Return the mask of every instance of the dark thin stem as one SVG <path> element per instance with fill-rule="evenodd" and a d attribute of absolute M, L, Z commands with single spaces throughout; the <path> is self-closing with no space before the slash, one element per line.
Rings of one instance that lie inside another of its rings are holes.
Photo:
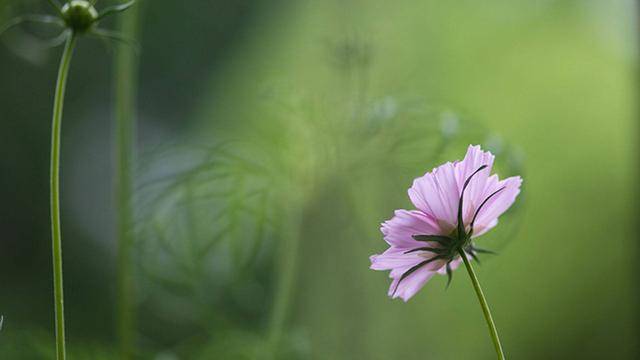
<path fill-rule="evenodd" d="M 107 8 L 102 11 L 99 15 L 97 19 L 97 21 L 101 20 L 106 17 L 110 16 L 110 15 L 122 12 L 128 9 L 133 6 L 136 2 L 137 1 L 133 0 L 126 3 L 113 6 Z"/>
<path fill-rule="evenodd" d="M 114 141 L 116 166 L 115 183 L 117 222 L 117 244 L 118 250 L 117 257 L 117 329 L 119 344 L 119 359 L 128 360 L 134 357 L 135 341 L 135 287 L 133 275 L 133 260 L 132 251 L 134 242 L 133 223 L 133 171 L 135 156 L 136 110 L 136 99 L 137 59 L 136 55 L 129 46 L 121 45 L 117 47 L 115 58 L 115 137 Z M 137 8 L 119 18 L 119 26 L 122 33 L 132 38 L 136 37 L 138 22 L 138 13 Z"/>
<path fill-rule="evenodd" d="M 457 249 L 464 263 L 471 280 L 483 312 L 497 355 L 498 360 L 504 360 L 505 358 L 499 338 L 498 333 L 487 302 L 480 285 L 477 277 L 471 264 L 468 260 L 465 253 L 462 249 Z"/>
<path fill-rule="evenodd" d="M 415 248 L 404 252 L 404 254 L 407 254 L 419 251 L 423 251 L 432 252 L 438 254 L 444 253 L 442 252 L 447 250 L 446 249 L 440 248 L 425 247 L 421 247 L 419 248 Z"/>
<path fill-rule="evenodd" d="M 63 16 L 61 5 L 56 1 L 54 0 L 48 0 L 49 4 L 55 9 L 58 14 L 58 15 Z"/>
<path fill-rule="evenodd" d="M 122 34 L 104 29 L 96 28 L 92 30 L 87 34 L 100 38 L 117 42 L 121 45 L 127 45 L 137 55 L 139 48 L 139 44 L 135 41 L 126 37 L 122 36 Z"/>
<path fill-rule="evenodd" d="M 26 15 L 20 16 L 10 20 L 0 28 L 0 35 L 13 28 L 19 25 L 26 23 L 34 23 L 49 24 L 56 25 L 62 28 L 64 27 L 64 22 L 60 18 L 56 16 L 35 14 Z"/>
<path fill-rule="evenodd" d="M 61 126 L 64 100 L 67 80 L 71 61 L 76 41 L 76 36 L 73 32 L 67 40 L 65 48 L 62 55 L 55 92 L 53 111 L 51 142 L 50 192 L 51 197 L 50 202 L 52 238 L 53 271 L 54 283 L 55 324 L 57 360 L 66 360 L 64 303 L 61 229 L 60 214 L 60 160 Z"/>
<path fill-rule="evenodd" d="M 458 222 L 457 227 L 458 234 L 465 234 L 465 227 L 463 221 L 463 208 L 464 194 L 472 178 L 483 169 L 487 168 L 487 165 L 482 165 L 469 176 L 466 180 L 463 186 L 460 196 L 458 207 L 457 222 Z"/>
<path fill-rule="evenodd" d="M 45 48 L 52 48 L 57 47 L 61 45 L 67 40 L 70 35 L 72 31 L 67 29 L 65 29 L 57 36 L 51 39 L 43 41 L 40 45 L 39 43 L 39 45 Z"/>
<path fill-rule="evenodd" d="M 506 187 L 502 187 L 488 196 L 480 205 L 477 209 L 474 215 L 470 224 L 469 236 L 473 235 L 473 228 L 477 217 L 481 210 L 488 201 L 493 197 L 503 190 L 507 188 Z"/>

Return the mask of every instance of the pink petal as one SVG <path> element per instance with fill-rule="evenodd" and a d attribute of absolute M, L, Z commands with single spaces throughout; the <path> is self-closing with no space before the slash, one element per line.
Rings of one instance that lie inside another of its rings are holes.
<path fill-rule="evenodd" d="M 393 218 L 383 223 L 381 227 L 381 232 L 383 233 L 385 241 L 390 245 L 399 248 L 407 250 L 422 246 L 426 243 L 417 241 L 412 238 L 413 235 L 438 235 L 443 234 L 436 222 L 429 216 L 419 211 L 396 210 Z"/>
<path fill-rule="evenodd" d="M 398 284 L 399 278 L 394 279 L 389 289 L 388 295 L 394 298 L 400 297 L 406 302 L 422 288 L 428 280 L 434 276 L 436 272 L 423 268 L 416 270 L 416 271 L 404 279 Z"/>
<path fill-rule="evenodd" d="M 463 215 L 464 223 L 467 224 L 471 221 L 476 208 L 484 199 L 485 190 L 490 179 L 490 175 L 495 157 L 489 152 L 482 151 L 479 145 L 474 146 L 470 145 L 463 160 L 455 164 L 457 180 L 460 185 L 460 190 L 457 195 L 459 199 L 463 184 L 470 176 L 482 166 L 486 165 L 487 167 L 473 176 L 464 194 L 464 200 Z"/>
<path fill-rule="evenodd" d="M 522 179 L 518 175 L 498 182 L 485 192 L 485 199 L 493 192 L 503 187 L 506 189 L 504 189 L 489 200 L 480 211 L 476 220 L 474 228 L 474 234 L 478 236 L 484 233 L 496 225 L 498 221 L 498 217 L 504 213 L 514 202 L 520 191 L 520 187 L 522 183 Z"/>
<path fill-rule="evenodd" d="M 408 194 L 414 206 L 437 221 L 440 228 L 447 233 L 453 230 L 456 224 L 456 220 L 459 195 L 459 186 L 456 175 L 454 164 L 450 163 L 445 163 L 432 171 L 419 178 L 415 179 L 411 188 L 409 189 Z"/>
<path fill-rule="evenodd" d="M 404 254 L 404 251 L 392 251 L 396 249 L 391 248 L 381 254 L 377 255 L 372 255 L 370 258 L 371 264 L 370 268 L 374 270 L 391 270 L 399 268 L 408 269 L 425 260 L 425 258 L 415 253 Z"/>

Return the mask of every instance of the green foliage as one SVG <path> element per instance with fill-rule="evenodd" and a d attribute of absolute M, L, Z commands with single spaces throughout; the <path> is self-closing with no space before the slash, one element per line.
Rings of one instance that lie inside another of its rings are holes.
<path fill-rule="evenodd" d="M 218 145 L 196 146 L 198 139 L 186 139 L 177 145 L 152 151 L 143 157 L 137 203 L 138 215 L 139 262 L 143 271 L 142 283 L 149 284 L 146 295 L 154 313 L 165 305 L 166 325 L 179 323 L 186 328 L 203 328 L 212 334 L 208 350 L 225 353 L 239 330 L 252 329 L 247 335 L 267 342 L 261 352 L 277 351 L 282 357 L 279 332 L 288 332 L 290 318 L 297 303 L 297 285 L 309 271 L 306 244 L 310 242 L 332 244 L 335 234 L 371 233 L 371 216 L 368 209 L 379 208 L 388 213 L 394 209 L 380 206 L 391 195 L 375 191 L 360 197 L 367 186 L 379 179 L 400 195 L 410 185 L 404 176 L 412 167 L 426 172 L 425 164 L 434 164 L 453 146 L 460 147 L 471 134 L 487 134 L 484 130 L 447 112 L 431 110 L 421 102 L 403 102 L 389 96 L 355 105 L 351 102 L 310 104 L 305 100 L 284 105 L 289 95 L 261 100 L 254 111 L 261 116 L 249 120 L 250 133 L 231 131 L 217 137 Z M 336 214 L 345 214 L 349 218 L 339 226 L 327 222 Z M 310 222 L 332 232 L 320 235 L 307 230 Z M 373 248 L 357 256 L 365 260 Z M 359 244 L 362 240 L 355 237 L 344 240 Z M 173 338 L 168 344 L 182 348 Z M 331 117 L 322 113 L 332 108 Z M 331 199 L 337 200 L 335 204 L 323 202 Z M 329 256 L 324 249 L 318 256 Z M 275 350 L 268 344 L 276 340 Z M 252 352 L 248 344 L 242 351 Z M 207 344 L 206 337 L 197 342 Z"/>
<path fill-rule="evenodd" d="M 294 4 L 254 3 L 245 10 L 213 2 L 192 7 L 161 1 L 145 8 L 141 80 L 141 158 L 135 197 L 141 352 L 143 359 L 271 358 L 276 359 L 491 359 L 491 346 L 469 283 L 461 276 L 444 292 L 445 276 L 435 279 L 407 304 L 387 300 L 387 276 L 369 270 L 368 256 L 384 249 L 378 224 L 391 216 L 393 209 L 412 207 L 405 194 L 413 179 L 441 162 L 461 158 L 468 143 L 479 143 L 496 154 L 499 176 L 523 175 L 523 194 L 497 227 L 479 240 L 477 245 L 500 255 L 483 257 L 478 270 L 509 358 L 633 359 L 637 353 L 637 295 L 634 270 L 634 182 L 636 177 L 635 88 L 632 6 L 629 2 L 534 1 L 491 2 L 459 1 L 357 2 L 330 1 Z M 25 204 L 38 197 L 37 184 L 21 189 L 14 186 L 1 198 L 13 207 L 3 224 L 8 234 L 24 234 L 7 237 L 20 264 L 44 263 L 47 267 L 28 269 L 4 261 L 0 272 L 7 291 L 0 304 L 7 317 L 33 310 L 33 320 L 24 314 L 26 327 L 49 329 L 50 289 L 38 282 L 50 266 L 33 250 L 43 248 L 42 234 L 23 224 L 47 215 Z M 9 134 L 0 169 L 28 184 L 40 175 L 27 169 L 46 168 L 29 149 L 49 139 L 38 138 L 46 109 L 35 106 L 50 93 L 34 88 L 5 90 L 0 103 L 17 121 L 4 121 L 1 134 Z M 72 90 L 80 109 L 69 117 L 69 151 L 80 168 L 98 156 L 105 131 L 100 91 L 109 86 L 96 75 Z M 71 239 L 107 245 L 86 258 L 110 261 L 109 232 L 90 224 L 109 222 L 93 195 L 107 192 L 102 173 L 96 169 L 91 182 L 80 182 L 70 168 L 67 173 L 69 199 L 87 199 L 86 203 L 69 201 Z M 0 335 L 1 358 L 47 358 L 52 334 L 29 331 L 21 340 L 6 323 Z M 110 337 L 101 322 L 70 332 L 70 351 L 82 351 L 92 337 L 102 341 L 80 356 L 111 356 Z M 36 84 L 42 73 L 15 65 L 10 55 L 1 57 L 0 74 L 10 85 L 22 81 Z M 94 278 L 97 272 L 66 258 L 71 279 Z M 74 288 L 91 309 L 112 299 L 87 296 L 96 288 Z M 87 50 L 78 66 L 93 69 L 102 58 Z M 605 252 L 592 252 L 611 238 L 617 243 Z M 153 148 L 157 133 L 167 144 Z M 84 312 L 70 312 L 71 325 Z M 14 290 L 30 288 L 29 297 Z M 100 289 L 111 285 L 94 281 Z"/>

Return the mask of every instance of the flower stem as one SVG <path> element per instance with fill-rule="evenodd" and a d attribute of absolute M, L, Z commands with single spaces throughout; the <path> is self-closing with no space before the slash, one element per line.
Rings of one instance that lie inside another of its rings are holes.
<path fill-rule="evenodd" d="M 114 181 L 116 197 L 117 228 L 117 329 L 119 344 L 119 359 L 127 360 L 133 358 L 135 345 L 135 312 L 134 293 L 135 287 L 133 275 L 132 250 L 134 239 L 132 230 L 133 226 L 133 206 L 132 201 L 133 185 L 132 170 L 134 165 L 136 122 L 136 97 L 137 59 L 133 50 L 127 44 L 123 44 L 118 47 L 115 56 L 115 102 L 114 106 L 115 112 L 115 150 L 116 172 Z M 138 7 L 134 7 L 120 18 L 119 25 L 122 34 L 131 39 L 135 38 L 137 32 L 138 14 Z"/>
<path fill-rule="evenodd" d="M 261 358 L 268 360 L 278 359 L 283 335 L 290 310 L 297 276 L 299 244 L 300 219 L 298 215 L 289 214 L 288 220 L 281 224 L 281 228 L 279 232 L 282 236 L 279 246 L 277 258 L 279 264 L 278 273 L 279 277 L 274 300 L 272 312 L 267 335 L 267 347 L 266 356 Z"/>
<path fill-rule="evenodd" d="M 60 157 L 61 127 L 64 99 L 69 69 L 76 41 L 76 34 L 72 33 L 68 38 L 62 55 L 55 92 L 52 125 L 52 130 L 50 176 L 50 196 L 52 240 L 53 271 L 54 283 L 55 324 L 57 360 L 66 360 L 63 281 L 62 248 L 60 217 Z"/>
<path fill-rule="evenodd" d="M 496 327 L 490 311 L 489 307 L 482 290 L 477 277 L 471 264 L 467 258 L 466 255 L 462 249 L 458 249 L 458 250 L 467 270 L 479 301 L 494 345 L 497 356 L 499 360 L 504 360 L 505 358 Z"/>

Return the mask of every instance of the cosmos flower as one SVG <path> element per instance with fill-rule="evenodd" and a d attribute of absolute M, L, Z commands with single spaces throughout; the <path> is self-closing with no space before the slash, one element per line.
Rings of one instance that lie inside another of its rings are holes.
<path fill-rule="evenodd" d="M 381 229 L 385 240 L 390 246 L 383 254 L 370 256 L 372 270 L 390 270 L 390 276 L 393 280 L 388 293 L 392 298 L 401 297 L 405 302 L 414 295 L 437 273 L 448 275 L 450 282 L 452 273 L 462 262 L 461 253 L 477 260 L 477 254 L 485 251 L 474 246 L 474 240 L 497 225 L 499 216 L 511 206 L 519 193 L 522 179 L 518 176 L 500 180 L 497 175 L 490 175 L 495 156 L 488 152 L 482 151 L 480 147 L 470 145 L 463 160 L 443 164 L 415 180 L 407 193 L 416 210 L 396 210 L 393 218 L 383 223 Z"/>

